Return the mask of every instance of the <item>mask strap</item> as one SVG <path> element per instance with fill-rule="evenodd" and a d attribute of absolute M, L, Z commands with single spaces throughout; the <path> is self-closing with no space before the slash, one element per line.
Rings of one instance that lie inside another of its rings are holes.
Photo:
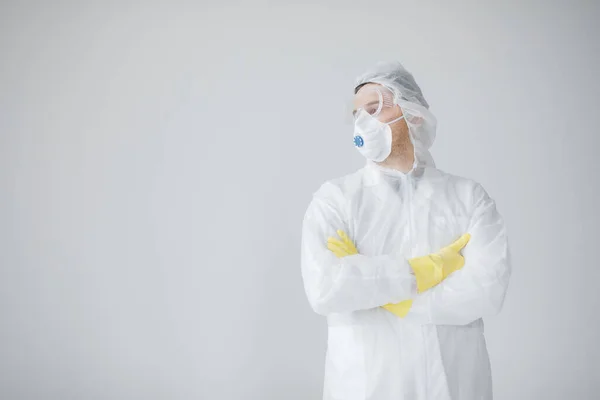
<path fill-rule="evenodd" d="M 404 118 L 404 115 L 401 116 L 389 122 L 388 122 L 384 124 L 389 125 L 398 121 Z"/>

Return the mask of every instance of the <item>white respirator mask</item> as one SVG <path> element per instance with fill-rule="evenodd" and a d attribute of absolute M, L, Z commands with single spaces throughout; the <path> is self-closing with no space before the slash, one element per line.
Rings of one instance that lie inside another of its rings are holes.
<path fill-rule="evenodd" d="M 377 162 L 382 162 L 390 155 L 392 147 L 392 133 L 389 125 L 404 118 L 403 115 L 389 122 L 383 123 L 362 108 L 356 115 L 354 127 L 354 144 L 357 150 L 367 159 Z"/>

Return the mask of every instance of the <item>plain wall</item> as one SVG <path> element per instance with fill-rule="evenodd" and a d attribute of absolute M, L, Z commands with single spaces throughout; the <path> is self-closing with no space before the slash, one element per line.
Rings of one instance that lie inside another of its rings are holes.
<path fill-rule="evenodd" d="M 485 321 L 496 399 L 592 399 L 600 396 L 599 347 L 599 172 L 600 46 L 598 2 L 585 1 L 436 2 L 291 2 L 211 4 L 170 3 L 0 2 L 0 399 L 220 399 L 316 399 L 321 397 L 327 321 L 311 311 L 302 288 L 299 258 L 301 220 L 313 192 L 326 180 L 352 172 L 365 163 L 352 147 L 351 102 L 354 77 L 379 60 L 399 60 L 413 72 L 440 123 L 432 152 L 440 169 L 480 181 L 497 203 L 509 226 L 514 274 L 502 314 Z"/>

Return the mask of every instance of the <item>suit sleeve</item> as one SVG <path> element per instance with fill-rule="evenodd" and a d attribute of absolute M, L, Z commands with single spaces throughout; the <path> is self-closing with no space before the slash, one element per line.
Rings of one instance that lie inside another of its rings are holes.
<path fill-rule="evenodd" d="M 478 183 L 473 190 L 473 205 L 468 231 L 471 235 L 471 240 L 463 250 L 466 265 L 460 270 L 455 272 L 437 286 L 415 297 L 410 311 L 405 319 L 426 324 L 464 325 L 486 316 L 495 315 L 501 310 L 507 289 L 511 270 L 507 236 L 504 222 L 497 210 L 494 202 Z"/>

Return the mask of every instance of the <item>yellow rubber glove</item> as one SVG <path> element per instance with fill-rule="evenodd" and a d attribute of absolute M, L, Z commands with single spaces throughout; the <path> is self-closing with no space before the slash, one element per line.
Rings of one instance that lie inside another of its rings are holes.
<path fill-rule="evenodd" d="M 405 317 L 411 309 L 413 300 L 409 299 L 395 304 L 391 303 L 381 306 L 385 309 L 391 312 L 397 316 L 401 318 Z"/>
<path fill-rule="evenodd" d="M 466 233 L 456 241 L 450 245 L 441 249 L 438 253 L 434 253 L 426 256 L 414 258 L 409 260 L 417 281 L 417 289 L 419 293 L 429 289 L 438 284 L 453 272 L 460 269 L 464 266 L 464 257 L 459 253 L 470 240 L 470 234 Z M 409 311 L 412 305 L 412 300 L 406 300 L 399 303 L 391 304 L 387 304 L 382 307 L 400 317 L 405 317 Z"/>
<path fill-rule="evenodd" d="M 341 239 L 341 240 L 331 237 L 328 238 L 327 247 L 330 250 L 339 258 L 345 257 L 346 256 L 358 254 L 358 251 L 353 243 L 345 232 L 341 230 L 337 230 L 337 233 Z"/>
<path fill-rule="evenodd" d="M 417 288 L 419 293 L 427 290 L 438 284 L 449 275 L 453 272 L 463 267 L 465 262 L 463 257 L 460 252 L 470 240 L 470 234 L 463 235 L 456 241 L 450 245 L 443 248 L 438 252 L 421 257 L 414 258 L 409 260 L 417 281 Z"/>

